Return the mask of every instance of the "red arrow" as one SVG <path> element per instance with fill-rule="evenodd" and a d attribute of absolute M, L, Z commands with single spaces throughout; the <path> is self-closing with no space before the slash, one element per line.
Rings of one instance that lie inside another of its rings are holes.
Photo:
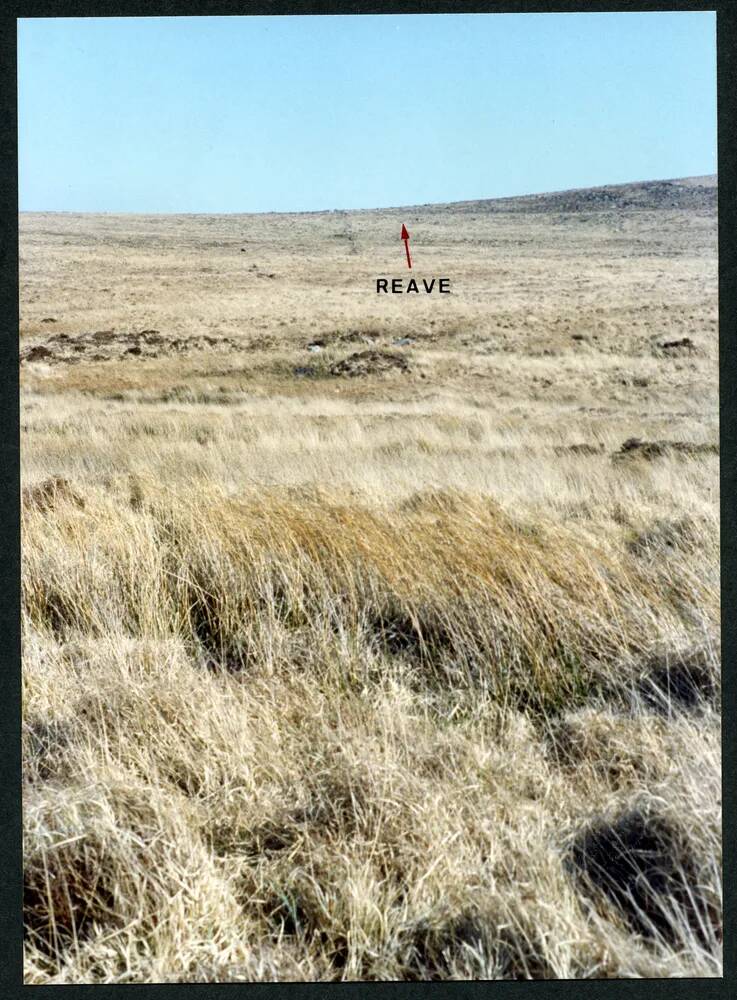
<path fill-rule="evenodd" d="M 401 239 L 404 241 L 408 266 L 411 270 L 412 265 L 409 248 L 409 242 L 410 236 L 404 224 L 403 223 L 401 233 Z"/>

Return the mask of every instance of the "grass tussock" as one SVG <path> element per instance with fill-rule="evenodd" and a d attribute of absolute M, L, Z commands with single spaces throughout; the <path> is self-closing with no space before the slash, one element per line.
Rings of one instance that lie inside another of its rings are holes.
<path fill-rule="evenodd" d="M 418 495 L 400 509 L 381 512 L 353 503 L 261 493 L 245 498 L 151 496 L 145 505 L 134 490 L 127 511 L 101 496 L 81 513 L 73 503 L 59 511 L 44 550 L 27 545 L 24 599 L 30 623 L 63 638 L 78 631 L 102 637 L 111 625 L 131 635 L 176 636 L 213 668 L 247 671 L 254 662 L 275 665 L 288 654 L 295 669 L 319 649 L 327 660 L 351 651 L 366 677 L 381 656 L 403 656 L 420 684 L 472 686 L 503 702 L 548 713 L 587 699 L 617 664 L 621 676 L 657 642 L 702 637 L 682 613 L 684 590 L 699 595 L 703 615 L 717 612 L 695 573 L 664 584 L 662 567 L 645 567 L 625 552 L 581 542 L 565 527 L 514 519 L 491 500 L 455 494 Z M 27 509 L 27 532 L 34 537 L 33 518 L 44 515 Z"/>
<path fill-rule="evenodd" d="M 179 493 L 138 479 L 116 493 L 89 487 L 82 508 L 62 492 L 53 507 L 24 507 L 24 608 L 27 650 L 37 666 L 26 693 L 26 942 L 28 982 L 152 980 L 546 978 L 643 973 L 658 967 L 711 975 L 719 959 L 716 842 L 694 823 L 677 848 L 667 841 L 646 872 L 656 889 L 631 904 L 648 914 L 647 934 L 625 903 L 639 877 L 586 827 L 593 807 L 629 809 L 645 789 L 665 788 L 688 812 L 693 806 L 672 765 L 675 718 L 682 718 L 679 753 L 692 755 L 699 738 L 690 718 L 713 719 L 713 694 L 664 715 L 642 692 L 643 677 L 660 678 L 651 649 L 703 650 L 682 661 L 714 677 L 713 636 L 718 609 L 708 578 L 689 568 L 644 562 L 622 541 L 593 544 L 562 523 L 511 513 L 489 498 L 452 491 L 420 491 L 389 509 L 315 489 Z M 690 928 L 692 952 L 677 951 L 674 927 Z M 611 921 L 622 936 L 621 948 L 606 942 Z M 698 594 L 699 618 L 683 613 Z M 590 925 L 589 900 L 596 899 L 598 924 Z M 591 857 L 609 873 L 597 883 Z"/>

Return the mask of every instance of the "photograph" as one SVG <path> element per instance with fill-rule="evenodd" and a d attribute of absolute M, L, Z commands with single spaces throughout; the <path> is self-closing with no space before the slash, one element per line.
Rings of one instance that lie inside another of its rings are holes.
<path fill-rule="evenodd" d="M 719 340 L 716 12 L 680 9 L 639 12 L 27 17 L 17 19 L 22 711 L 23 980 L 25 985 L 719 979 L 723 976 Z"/>

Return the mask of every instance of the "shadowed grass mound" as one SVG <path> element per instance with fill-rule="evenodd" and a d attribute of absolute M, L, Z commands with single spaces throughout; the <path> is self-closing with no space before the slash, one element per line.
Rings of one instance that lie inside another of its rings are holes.
<path fill-rule="evenodd" d="M 681 656 L 665 655 L 653 657 L 647 662 L 638 686 L 638 693 L 646 706 L 658 713 L 668 715 L 676 711 L 702 709 L 708 706 L 718 707 L 720 691 L 720 675 L 718 665 L 705 649 L 690 650 Z"/>
<path fill-rule="evenodd" d="M 23 506 L 27 508 L 35 508 L 41 511 L 45 511 L 55 508 L 58 503 L 68 502 L 82 509 L 85 505 L 84 498 L 76 491 L 68 479 L 60 476 L 53 476 L 32 486 L 23 488 L 22 499 Z"/>
<path fill-rule="evenodd" d="M 219 878 L 205 849 L 187 833 L 186 815 L 174 800 L 151 792 L 128 776 L 112 770 L 97 773 L 98 781 L 88 785 L 63 785 L 25 796 L 24 903 L 24 931 L 27 942 L 51 967 L 73 954 L 84 966 L 86 953 L 95 956 L 96 942 L 115 939 L 117 945 L 108 952 L 108 968 L 119 966 L 130 942 L 141 935 L 151 940 L 181 933 L 183 919 L 192 921 L 190 932 L 205 934 L 206 923 L 218 909 L 227 914 L 229 900 L 227 884 Z"/>
<path fill-rule="evenodd" d="M 633 809 L 611 822 L 602 822 L 583 830 L 573 846 L 568 859 L 571 867 L 583 881 L 584 891 L 605 898 L 633 930 L 647 938 L 658 938 L 674 944 L 686 926 L 705 946 L 714 932 L 720 935 L 718 913 L 714 899 L 705 893 L 698 866 L 688 841 L 676 825 L 662 816 Z"/>

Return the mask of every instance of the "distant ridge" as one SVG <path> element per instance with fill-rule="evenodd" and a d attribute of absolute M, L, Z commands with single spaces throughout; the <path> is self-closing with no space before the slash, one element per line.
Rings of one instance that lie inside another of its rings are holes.
<path fill-rule="evenodd" d="M 481 213 L 523 212 L 528 213 L 565 212 L 569 213 L 605 211 L 615 209 L 643 209 L 647 210 L 676 209 L 717 210 L 717 174 L 675 179 L 625 183 L 537 194 L 413 206 L 418 209 Z"/>
<path fill-rule="evenodd" d="M 169 212 L 155 213 L 100 211 L 94 212 L 21 210 L 18 215 L 141 217 L 167 216 L 183 218 L 192 216 L 225 218 L 231 216 L 277 216 L 308 217 L 330 215 L 399 214 L 447 212 L 476 214 L 517 213 L 588 213 L 627 209 L 660 210 L 675 209 L 715 213 L 717 208 L 717 175 L 703 175 L 673 179 L 645 181 L 495 198 L 354 209 L 327 209 L 289 212 L 267 211 L 254 213 L 244 212 Z"/>

